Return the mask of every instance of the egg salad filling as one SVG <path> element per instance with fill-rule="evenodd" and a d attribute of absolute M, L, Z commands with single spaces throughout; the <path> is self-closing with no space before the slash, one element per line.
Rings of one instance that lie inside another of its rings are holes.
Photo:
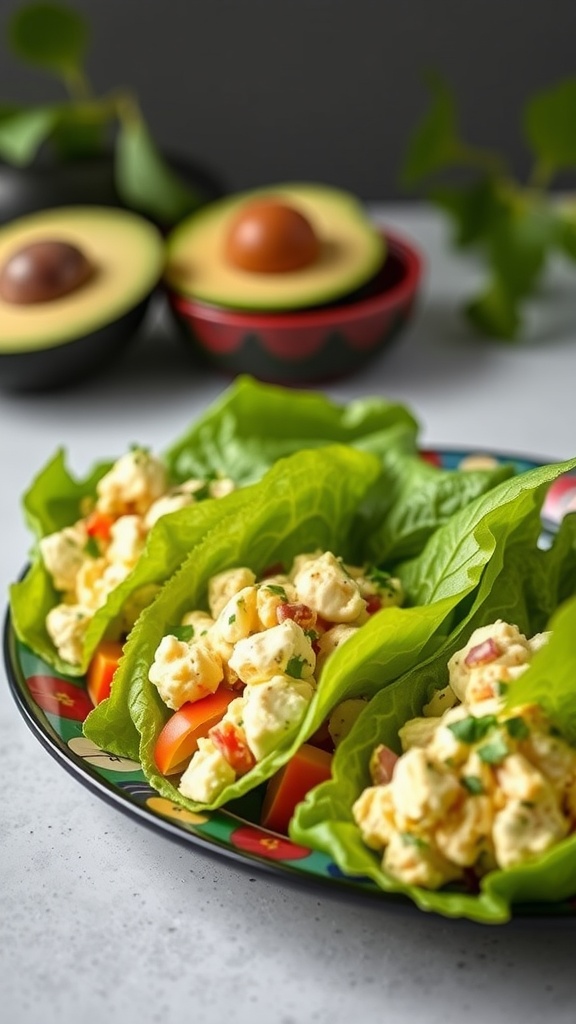
<path fill-rule="evenodd" d="M 405 883 L 435 890 L 451 882 L 470 883 L 493 869 L 515 867 L 543 853 L 573 832 L 576 826 L 576 751 L 559 734 L 538 704 L 505 707 L 506 687 L 526 670 L 535 652 L 549 640 L 549 632 L 526 638 L 515 626 L 499 620 L 474 632 L 466 646 L 448 661 L 449 685 L 436 693 L 420 717 L 408 721 L 400 731 L 401 756 L 381 744 L 374 749 L 370 762 L 371 786 L 364 790 L 353 806 L 353 815 L 366 845 L 382 854 L 382 866 L 388 873 Z"/>
<path fill-rule="evenodd" d="M 42 561 L 62 599 L 46 616 L 46 629 L 60 656 L 72 665 L 81 664 L 84 637 L 95 612 L 104 605 L 108 596 L 128 575 L 137 563 L 149 532 L 159 518 L 203 499 L 224 497 L 236 487 L 228 477 L 211 480 L 190 479 L 176 486 L 170 486 L 166 467 L 160 459 L 143 448 L 135 448 L 119 458 L 97 484 L 96 498 L 86 502 L 82 509 L 84 515 L 73 524 L 42 538 L 39 543 Z M 125 610 L 122 631 L 128 632 L 145 604 L 149 602 L 156 587 L 135 593 Z"/>
<path fill-rule="evenodd" d="M 258 579 L 252 570 L 244 565 L 218 573 L 208 581 L 208 610 L 191 610 L 184 615 L 180 626 L 160 641 L 148 676 L 166 705 L 175 712 L 216 692 L 230 691 L 230 699 L 221 718 L 197 739 L 197 747 L 180 778 L 179 792 L 198 803 L 209 803 L 297 730 L 313 697 L 318 677 L 327 658 L 381 608 L 403 603 L 401 581 L 374 567 L 349 565 L 328 550 L 298 555 L 287 573 L 271 571 Z"/>

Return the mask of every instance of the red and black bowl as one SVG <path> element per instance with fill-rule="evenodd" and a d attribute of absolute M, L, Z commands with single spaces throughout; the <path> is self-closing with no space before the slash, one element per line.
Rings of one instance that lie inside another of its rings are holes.
<path fill-rule="evenodd" d="M 414 246 L 394 232 L 382 228 L 387 247 L 386 259 L 379 273 L 363 288 L 337 303 L 303 310 L 276 313 L 235 310 L 198 301 L 169 290 L 168 297 L 171 308 L 196 359 L 231 376 L 247 373 L 263 381 L 288 385 L 300 385 L 336 379 L 360 370 L 391 344 L 406 325 L 412 314 L 422 278 L 423 258 Z"/>

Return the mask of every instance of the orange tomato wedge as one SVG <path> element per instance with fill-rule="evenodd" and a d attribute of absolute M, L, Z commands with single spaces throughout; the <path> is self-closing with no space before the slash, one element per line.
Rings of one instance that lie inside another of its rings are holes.
<path fill-rule="evenodd" d="M 107 543 L 110 539 L 111 535 L 111 528 L 115 521 L 114 517 L 107 514 L 95 510 L 86 517 L 86 529 L 89 536 Z"/>
<path fill-rule="evenodd" d="M 296 807 L 313 787 L 330 778 L 332 755 L 328 752 L 306 742 L 268 783 L 261 814 L 261 823 L 264 827 L 287 835 L 289 823 Z"/>
<path fill-rule="evenodd" d="M 170 717 L 157 738 L 154 749 L 154 761 L 159 771 L 164 775 L 176 774 L 184 769 L 189 759 L 198 747 L 198 739 L 207 736 L 209 729 L 219 723 L 231 701 L 238 696 L 237 692 L 220 687 L 216 692 L 193 702 L 187 702 Z"/>
<path fill-rule="evenodd" d="M 110 695 L 111 683 L 122 654 L 122 644 L 114 641 L 102 641 L 96 650 L 88 668 L 87 677 L 87 689 L 92 702 L 95 706 Z"/>

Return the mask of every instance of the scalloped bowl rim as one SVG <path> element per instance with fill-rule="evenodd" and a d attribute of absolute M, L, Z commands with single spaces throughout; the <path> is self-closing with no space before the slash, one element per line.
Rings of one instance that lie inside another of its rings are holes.
<path fill-rule="evenodd" d="M 185 296 L 168 288 L 168 295 L 177 312 L 185 316 L 239 328 L 250 328 L 256 325 L 262 328 L 318 327 L 335 323 L 348 323 L 361 317 L 392 310 L 415 294 L 420 283 L 424 267 L 424 258 L 420 250 L 400 234 L 382 225 L 377 225 L 377 229 L 383 234 L 388 246 L 403 266 L 404 273 L 398 282 L 375 295 L 366 296 L 342 305 L 334 303 L 317 308 L 277 312 L 242 311 L 211 304 Z"/>

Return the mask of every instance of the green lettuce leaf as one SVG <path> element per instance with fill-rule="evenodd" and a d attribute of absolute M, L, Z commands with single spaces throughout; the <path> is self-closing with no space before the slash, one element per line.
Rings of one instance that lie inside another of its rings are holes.
<path fill-rule="evenodd" d="M 277 459 L 304 449 L 310 449 L 330 443 L 350 444 L 383 457 L 392 445 L 403 443 L 407 449 L 415 453 L 418 423 L 405 407 L 376 397 L 357 399 L 345 405 L 338 405 L 320 393 L 294 390 L 261 383 L 247 376 L 241 376 L 164 454 L 173 478 L 181 482 L 189 477 L 216 473 L 230 477 L 240 484 L 256 482 Z"/>
<path fill-rule="evenodd" d="M 398 731 L 407 720 L 421 714 L 422 708 L 435 690 L 447 685 L 447 661 L 464 644 L 474 629 L 501 617 L 518 625 L 528 636 L 543 629 L 549 622 L 554 632 L 549 644 L 536 656 L 529 670 L 510 687 L 508 703 L 539 701 L 569 740 L 576 740 L 576 716 L 574 708 L 574 676 L 573 637 L 576 626 L 576 600 L 570 598 L 576 591 L 576 516 L 566 517 L 552 546 L 547 550 L 538 544 L 540 525 L 537 500 L 531 506 L 520 493 L 501 518 L 495 509 L 484 522 L 497 539 L 496 556 L 490 559 L 472 603 L 439 650 L 373 698 L 333 757 L 333 778 L 311 792 L 297 809 L 290 832 L 295 841 L 326 851 L 349 876 L 369 876 L 383 891 L 403 894 L 413 900 L 420 909 L 490 923 L 500 923 L 509 920 L 514 903 L 560 900 L 576 892 L 576 840 L 573 836 L 545 855 L 518 868 L 492 872 L 483 879 L 478 895 L 458 891 L 451 887 L 435 892 L 400 883 L 381 868 L 379 856 L 365 846 L 350 811 L 354 802 L 369 782 L 369 757 L 376 744 L 384 743 L 399 752 Z M 538 483 L 533 498 L 542 493 Z"/>
<path fill-rule="evenodd" d="M 155 741 L 169 714 L 147 676 L 161 638 L 189 607 L 200 607 L 211 575 L 231 565 L 247 563 L 257 571 L 266 564 L 289 560 L 297 553 L 321 546 L 349 558 L 350 526 L 354 524 L 354 506 L 362 498 L 362 488 L 353 489 L 350 471 L 343 480 L 338 460 L 361 455 L 350 448 L 302 453 L 277 465 L 256 490 L 249 516 L 235 518 L 234 530 L 217 526 L 163 589 L 153 606 L 142 615 L 131 634 L 110 698 L 119 717 L 130 715 L 141 735 L 140 760 L 148 781 L 164 795 L 195 810 L 199 805 L 180 796 L 172 781 L 159 775 L 152 758 Z M 448 635 L 459 605 L 478 587 L 491 561 L 499 564 L 498 544 L 519 530 L 518 520 L 531 512 L 538 528 L 540 507 L 548 483 L 570 465 L 561 464 L 532 471 L 500 485 L 493 494 L 481 498 L 435 534 L 421 557 L 404 565 L 412 608 L 385 608 L 334 653 L 323 672 L 310 708 L 298 732 L 227 789 L 209 807 L 218 806 L 238 797 L 271 776 L 314 731 L 338 702 L 353 695 L 372 696 L 442 645 Z M 95 743 L 108 749 L 117 739 L 111 708 L 95 709 L 85 724 L 86 733 Z M 328 511 L 334 491 L 346 490 L 347 518 Z M 294 495 L 293 519 L 280 528 L 275 520 L 287 511 L 282 495 L 286 488 Z M 364 489 L 368 485 L 366 472 L 361 478 Z M 340 452 L 336 463 L 331 452 Z M 266 553 L 259 554 L 263 542 Z"/>
<path fill-rule="evenodd" d="M 387 507 L 383 508 L 380 494 L 373 530 L 371 529 L 365 553 L 366 558 L 384 562 L 389 566 L 419 554 L 432 534 L 454 514 L 516 472 L 511 464 L 502 464 L 490 468 L 461 471 L 438 468 L 398 447 L 388 449 L 383 458 L 386 476 Z"/>
<path fill-rule="evenodd" d="M 143 769 L 160 791 L 171 794 L 176 792 L 172 784 L 158 775 L 153 762 L 154 741 L 170 713 L 147 678 L 160 638 L 179 623 L 186 610 L 206 606 L 208 580 L 215 573 L 236 565 L 247 564 L 257 573 L 278 562 L 289 564 L 296 554 L 317 548 L 348 548 L 356 509 L 363 495 L 380 473 L 380 466 L 375 456 L 342 446 L 329 446 L 321 451 L 301 452 L 277 463 L 259 483 L 238 492 L 244 503 L 231 514 L 214 518 L 213 527 L 198 544 L 136 623 L 124 648 L 124 656 L 114 681 L 110 697 L 91 712 L 84 725 L 85 734 L 100 746 L 118 753 L 125 730 L 126 719 L 131 716 L 142 737 L 140 756 Z"/>
<path fill-rule="evenodd" d="M 258 481 L 277 459 L 303 448 L 314 448 L 333 442 L 345 442 L 385 456 L 396 444 L 416 453 L 417 422 L 404 407 L 378 398 L 366 398 L 341 407 L 319 394 L 265 385 L 241 376 L 163 455 L 173 484 L 194 476 L 211 479 L 219 475 L 230 476 L 239 486 Z M 159 520 L 150 533 L 136 569 L 109 596 L 92 621 L 85 638 L 81 665 L 72 667 L 58 656 L 44 625 L 47 613 L 60 600 L 36 548 L 32 553 L 32 566 L 21 580 L 10 587 L 11 616 L 17 635 L 58 671 L 82 676 L 101 638 L 116 633 L 123 606 L 140 590 L 142 597 L 169 578 L 212 524 L 214 515 L 234 514 L 245 499 L 235 493 L 223 499 L 199 503 Z M 83 499 L 96 495 L 96 484 L 113 463 L 106 461 L 92 468 L 85 478 L 76 479 L 66 467 L 64 451 L 60 448 L 35 478 L 22 500 L 26 521 L 37 539 L 78 520 Z"/>

